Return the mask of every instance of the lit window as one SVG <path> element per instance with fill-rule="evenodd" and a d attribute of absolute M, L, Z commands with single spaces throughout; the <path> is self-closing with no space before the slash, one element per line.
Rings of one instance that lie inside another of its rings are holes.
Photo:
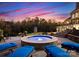
<path fill-rule="evenodd" d="M 74 14 L 72 14 L 72 18 L 74 18 Z"/>
<path fill-rule="evenodd" d="M 75 17 L 78 17 L 78 13 L 77 12 Z"/>

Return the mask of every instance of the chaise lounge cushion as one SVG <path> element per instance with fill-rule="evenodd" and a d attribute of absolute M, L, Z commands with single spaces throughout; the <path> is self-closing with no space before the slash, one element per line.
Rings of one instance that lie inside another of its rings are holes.
<path fill-rule="evenodd" d="M 72 50 L 76 50 L 79 49 L 79 44 L 77 43 L 67 42 L 65 42 L 61 44 L 63 48 L 66 48 L 67 47 Z"/>
<path fill-rule="evenodd" d="M 14 42 L 10 43 L 0 44 L 0 51 L 13 47 L 17 46 L 18 45 Z"/>
<path fill-rule="evenodd" d="M 62 49 L 58 47 L 51 45 L 49 45 L 45 47 L 46 50 L 51 56 L 56 57 L 69 57 L 70 56 L 69 53 L 68 53 Z"/>
<path fill-rule="evenodd" d="M 8 57 L 26 57 L 30 55 L 34 49 L 34 47 L 32 46 L 23 46 L 25 47 L 18 48 L 13 52 L 8 55 Z"/>

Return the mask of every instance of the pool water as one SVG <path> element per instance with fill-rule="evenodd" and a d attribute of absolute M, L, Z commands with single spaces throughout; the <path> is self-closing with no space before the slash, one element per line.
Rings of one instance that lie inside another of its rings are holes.
<path fill-rule="evenodd" d="M 43 35 L 36 35 L 38 36 L 34 36 L 28 37 L 28 40 L 39 41 L 43 41 L 52 39 L 52 37 L 51 36 Z"/>

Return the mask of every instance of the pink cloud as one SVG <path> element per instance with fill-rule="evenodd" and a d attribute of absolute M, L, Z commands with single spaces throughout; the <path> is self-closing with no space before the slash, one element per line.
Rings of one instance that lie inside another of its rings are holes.
<path fill-rule="evenodd" d="M 41 16 L 49 14 L 54 14 L 56 12 L 42 12 L 44 13 L 40 13 L 36 15 L 33 16 Z"/>
<path fill-rule="evenodd" d="M 47 9 L 51 9 L 58 8 L 62 7 L 68 4 L 68 3 L 63 4 L 65 5 L 59 5 L 54 7 L 50 6 L 50 7 L 39 8 L 35 10 L 32 10 L 28 8 L 17 9 L 12 11 L 9 11 L 8 14 L 11 13 L 18 12 L 22 12 L 27 10 L 29 12 L 21 14 L 20 15 L 23 15 L 28 14 L 26 15 L 31 14 L 33 15 L 33 13 L 36 14 L 34 13 L 42 12 Z M 28 6 L 30 6 L 35 3 L 29 3 Z M 40 3 L 41 5 L 41 2 Z M 30 12 L 30 10 L 31 10 L 31 11 Z M 18 15 L 18 16 L 19 16 L 19 15 Z"/>
<path fill-rule="evenodd" d="M 59 5 L 54 7 L 50 6 L 50 7 L 39 8 L 35 10 L 29 11 L 28 9 L 28 13 L 24 13 L 24 14 L 28 14 L 32 13 L 30 14 L 41 12 L 47 9 L 51 9 L 58 8 L 62 7 L 68 4 L 68 3 L 63 4 L 65 5 Z"/>

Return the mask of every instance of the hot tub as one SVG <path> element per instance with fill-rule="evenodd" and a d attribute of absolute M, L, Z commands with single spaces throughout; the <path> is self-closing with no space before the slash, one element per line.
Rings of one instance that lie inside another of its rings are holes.
<path fill-rule="evenodd" d="M 44 48 L 42 47 L 45 46 L 49 44 L 54 44 L 52 43 L 58 40 L 56 37 L 48 35 L 35 35 L 37 36 L 32 36 L 26 37 L 23 39 L 21 39 L 21 44 L 24 45 L 30 45 L 34 46 L 38 49 Z"/>

